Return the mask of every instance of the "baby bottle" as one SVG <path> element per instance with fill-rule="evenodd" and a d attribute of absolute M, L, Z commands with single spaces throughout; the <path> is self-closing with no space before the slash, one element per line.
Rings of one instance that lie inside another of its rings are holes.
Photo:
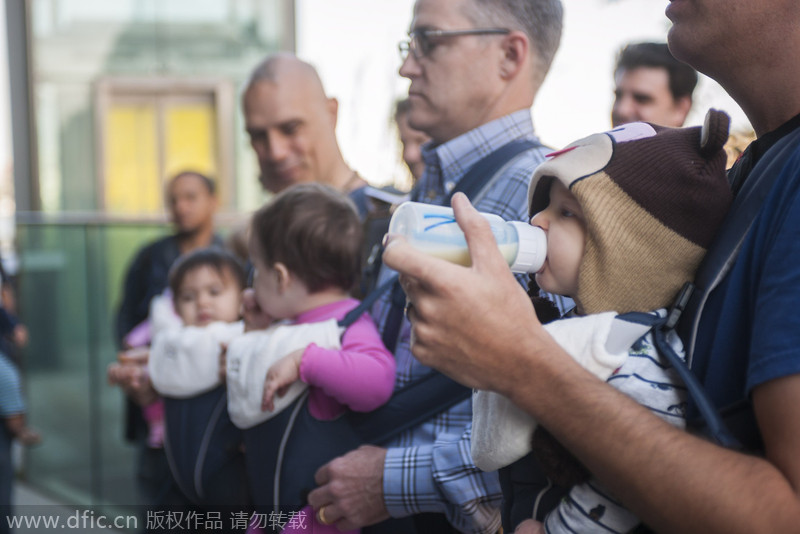
<path fill-rule="evenodd" d="M 453 210 L 447 207 L 415 202 L 405 202 L 398 207 L 391 218 L 388 233 L 403 235 L 413 247 L 427 254 L 459 264 L 469 266 L 471 262 L 465 237 L 456 222 Z M 507 222 L 497 215 L 481 213 L 489 221 L 491 229 L 500 250 L 513 272 L 518 273 L 534 273 L 540 269 L 545 259 L 547 246 L 543 230 L 523 222 Z"/>

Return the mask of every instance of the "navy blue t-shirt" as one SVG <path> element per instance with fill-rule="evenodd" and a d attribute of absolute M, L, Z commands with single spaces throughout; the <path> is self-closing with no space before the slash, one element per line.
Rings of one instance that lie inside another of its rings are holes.
<path fill-rule="evenodd" d="M 699 375 L 711 399 L 724 416 L 745 408 L 742 420 L 733 423 L 734 429 L 741 423 L 751 427 L 747 431 L 757 435 L 754 419 L 749 404 L 749 396 L 753 388 L 768 381 L 800 372 L 800 134 L 794 132 L 792 154 L 780 170 L 777 181 L 766 195 L 763 205 L 744 241 L 739 254 L 726 278 L 711 294 L 702 316 L 697 336 L 694 371 Z"/>

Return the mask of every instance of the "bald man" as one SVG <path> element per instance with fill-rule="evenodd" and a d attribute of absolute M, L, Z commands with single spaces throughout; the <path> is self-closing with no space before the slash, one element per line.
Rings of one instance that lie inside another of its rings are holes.
<path fill-rule="evenodd" d="M 309 64 L 288 53 L 277 53 L 269 56 L 254 69 L 248 82 L 242 100 L 246 131 L 257 156 L 261 172 L 260 181 L 265 190 L 276 193 L 293 184 L 314 181 L 329 185 L 349 195 L 366 186 L 366 182 L 344 161 L 335 134 L 338 111 L 338 100 L 327 96 L 316 70 Z"/>

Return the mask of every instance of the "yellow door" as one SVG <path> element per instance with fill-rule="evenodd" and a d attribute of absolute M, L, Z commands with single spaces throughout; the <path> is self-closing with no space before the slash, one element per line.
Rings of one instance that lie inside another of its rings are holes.
<path fill-rule="evenodd" d="M 162 212 L 164 205 L 164 186 L 171 177 L 182 170 L 196 170 L 215 178 L 218 167 L 217 130 L 213 100 L 210 95 L 136 95 L 116 98 L 112 96 L 105 113 L 104 146 L 104 206 L 107 213 L 125 215 L 150 215 Z"/>

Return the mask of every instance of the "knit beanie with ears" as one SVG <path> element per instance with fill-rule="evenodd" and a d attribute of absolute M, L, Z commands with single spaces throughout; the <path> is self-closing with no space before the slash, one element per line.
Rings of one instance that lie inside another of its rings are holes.
<path fill-rule="evenodd" d="M 733 200 L 725 173 L 726 155 L 723 148 L 728 136 L 729 118 L 724 112 L 709 110 L 703 127 L 669 128 L 643 123 L 633 123 L 579 140 L 553 155 L 536 169 L 529 187 L 529 210 L 532 215 L 547 207 L 552 179 L 560 180 L 572 193 L 581 205 L 586 223 L 586 238 L 584 256 L 579 269 L 577 295 L 573 295 L 583 313 L 647 311 L 670 306 L 685 282 L 693 280 L 697 268 Z"/>

